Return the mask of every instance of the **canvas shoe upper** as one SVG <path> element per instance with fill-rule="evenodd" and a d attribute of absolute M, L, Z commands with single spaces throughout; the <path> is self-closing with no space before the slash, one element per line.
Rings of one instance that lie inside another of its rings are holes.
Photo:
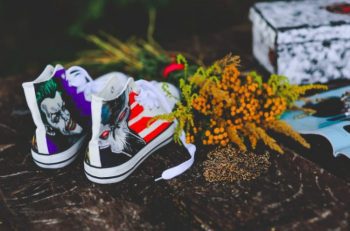
<path fill-rule="evenodd" d="M 66 70 L 60 65 L 53 66 L 48 65 L 39 77 L 35 81 L 23 83 L 23 87 L 27 103 L 32 115 L 36 128 L 32 141 L 31 153 L 36 164 L 44 168 L 56 168 L 63 167 L 72 162 L 77 155 L 82 146 L 87 135 L 91 129 L 91 94 L 96 88 L 94 82 L 86 71 L 80 67 L 72 67 Z"/>
<path fill-rule="evenodd" d="M 171 122 L 159 119 L 154 119 L 155 116 L 171 112 L 179 98 L 179 92 L 173 85 L 164 83 L 150 82 L 143 80 L 135 81 L 125 75 L 120 73 L 106 82 L 105 88 L 98 94 L 92 96 L 92 122 L 93 120 L 92 138 L 89 143 L 86 157 L 84 163 L 85 172 L 87 176 L 91 181 L 99 183 L 112 183 L 120 181 L 124 179 L 134 171 L 138 165 L 142 163 L 151 153 L 170 142 L 173 138 L 176 122 Z M 195 149 L 193 145 L 186 144 L 190 151 L 191 159 L 180 166 L 177 166 L 164 172 L 162 178 L 169 179 L 181 173 L 191 166 Z"/>

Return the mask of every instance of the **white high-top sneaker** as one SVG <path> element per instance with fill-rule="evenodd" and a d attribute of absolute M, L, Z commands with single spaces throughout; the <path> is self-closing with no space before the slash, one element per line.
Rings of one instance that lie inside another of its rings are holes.
<path fill-rule="evenodd" d="M 176 123 L 158 119 L 154 120 L 155 116 L 171 112 L 179 98 L 179 92 L 172 84 L 152 82 L 141 80 L 134 82 L 133 78 L 128 77 L 120 73 L 109 80 L 99 94 L 92 96 L 92 138 L 89 143 L 84 165 L 86 175 L 89 180 L 98 183 L 113 183 L 121 181 L 131 174 L 150 154 L 167 144 L 173 139 L 174 131 Z M 193 162 L 193 158 L 195 147 L 191 147 L 191 159 L 182 164 L 182 166 L 177 166 L 164 172 L 161 178 L 169 179 L 181 173 L 190 167 Z M 166 84 L 167 91 L 163 85 Z"/>
<path fill-rule="evenodd" d="M 71 163 L 77 156 L 83 145 L 91 132 L 91 94 L 99 90 L 98 86 L 103 86 L 103 81 L 109 78 L 113 73 L 108 74 L 93 81 L 89 74 L 83 68 L 76 66 L 71 67 L 66 70 L 60 65 L 53 66 L 48 65 L 39 77 L 31 82 L 22 83 L 27 103 L 32 115 L 36 128 L 32 141 L 31 153 L 35 163 L 40 167 L 53 169 L 63 167 Z"/>
<path fill-rule="evenodd" d="M 66 166 L 74 160 L 79 152 L 87 136 L 88 129 L 91 125 L 91 102 L 86 99 L 84 89 L 93 81 L 85 70 L 79 67 L 73 67 L 66 70 L 60 65 L 53 66 L 48 65 L 40 76 L 35 81 L 23 83 L 26 100 L 36 126 L 36 130 L 32 140 L 32 148 L 31 153 L 34 160 L 37 165 L 44 168 L 58 168 Z"/>

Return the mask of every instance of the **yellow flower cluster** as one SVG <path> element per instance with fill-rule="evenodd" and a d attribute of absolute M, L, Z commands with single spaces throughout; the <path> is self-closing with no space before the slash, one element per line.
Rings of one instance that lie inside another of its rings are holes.
<path fill-rule="evenodd" d="M 214 144 L 219 145 L 226 146 L 229 142 L 228 134 L 223 127 L 215 127 L 215 125 L 213 125 L 213 131 L 209 130 L 206 130 L 205 133 L 205 137 L 203 140 L 203 144 L 207 144 L 209 145 Z M 215 124 L 217 123 L 215 121 L 211 121 Z"/>
<path fill-rule="evenodd" d="M 273 121 L 287 109 L 287 103 L 283 98 L 275 95 L 272 89 L 268 84 L 264 83 L 260 86 L 251 76 L 241 76 L 240 73 L 235 65 L 226 66 L 222 74 L 222 78 L 218 83 L 211 82 L 208 87 L 203 88 L 199 91 L 200 95 L 193 100 L 193 108 L 205 115 L 212 115 L 218 118 L 224 117 L 228 118 L 227 123 L 240 128 L 244 123 L 253 121 L 259 123 L 262 121 Z"/>
<path fill-rule="evenodd" d="M 171 113 L 157 116 L 158 119 L 172 120 L 176 118 L 178 122 L 175 132 L 175 140 L 179 140 L 181 132 L 185 130 L 187 143 L 192 143 L 199 138 L 204 145 L 214 145 L 227 146 L 230 142 L 235 144 L 243 151 L 247 151 L 247 144 L 254 150 L 257 146 L 258 142 L 260 141 L 272 150 L 283 153 L 282 149 L 274 138 L 267 133 L 267 130 L 273 130 L 284 134 L 294 139 L 306 147 L 310 146 L 305 140 L 289 126 L 285 123 L 280 123 L 279 118 L 287 109 L 292 107 L 295 100 L 299 99 L 302 94 L 309 90 L 316 90 L 325 89 L 324 85 L 309 85 L 303 86 L 291 85 L 285 76 L 272 75 L 267 82 L 263 82 L 262 77 L 254 72 L 247 75 L 243 75 L 238 71 L 239 58 L 229 55 L 208 68 L 199 67 L 195 73 L 189 76 L 188 75 L 187 63 L 183 56 L 178 56 L 178 62 L 185 64 L 184 77 L 180 79 L 180 88 L 182 95 L 182 101 L 177 103 L 176 109 Z"/>
<path fill-rule="evenodd" d="M 193 143 L 195 139 L 194 140 L 194 135 L 192 135 L 189 133 L 187 133 L 186 136 L 186 143 L 189 143 L 187 144 L 192 143 Z"/>
<path fill-rule="evenodd" d="M 307 142 L 300 136 L 282 123 L 276 123 L 280 115 L 289 107 L 290 96 L 285 94 L 281 95 L 278 90 L 279 84 L 287 84 L 284 77 L 274 76 L 273 81 L 263 82 L 261 77 L 254 73 L 246 75 L 242 75 L 237 67 L 237 58 L 230 56 L 218 62 L 206 70 L 202 69 L 192 76 L 188 81 L 198 89 L 197 96 L 193 98 L 192 107 L 208 120 L 197 120 L 200 122 L 195 122 L 196 126 L 204 128 L 201 141 L 205 145 L 217 145 L 226 146 L 230 141 L 238 145 L 239 149 L 246 150 L 246 143 L 249 142 L 251 147 L 255 148 L 259 140 L 272 149 L 278 152 L 282 153 L 283 151 L 272 137 L 267 134 L 266 129 L 278 130 L 282 133 L 284 129 L 288 135 L 300 142 L 303 146 L 308 146 Z M 297 97 L 306 90 L 314 89 L 311 85 L 306 88 L 292 85 L 287 85 L 292 87 L 290 93 L 293 97 Z M 192 142 L 195 136 L 187 134 L 187 142 Z M 274 124 L 279 129 L 273 129 Z"/>

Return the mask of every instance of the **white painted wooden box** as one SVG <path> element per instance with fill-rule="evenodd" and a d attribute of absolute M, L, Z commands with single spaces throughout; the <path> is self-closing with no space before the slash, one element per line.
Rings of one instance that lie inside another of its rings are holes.
<path fill-rule="evenodd" d="M 290 1 L 264 2 L 255 4 L 250 10 L 250 18 L 253 24 L 253 53 L 255 57 L 269 72 L 287 76 L 293 83 L 299 84 L 303 83 L 326 82 L 333 79 L 344 78 L 350 78 L 350 0 L 305 0 L 303 1 Z"/>

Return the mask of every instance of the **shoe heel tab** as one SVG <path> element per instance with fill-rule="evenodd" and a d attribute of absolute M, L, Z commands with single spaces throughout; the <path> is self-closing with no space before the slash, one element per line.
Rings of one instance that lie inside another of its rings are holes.
<path fill-rule="evenodd" d="M 37 148 L 39 153 L 47 154 L 49 153 L 46 140 L 46 129 L 41 117 L 41 114 L 39 109 L 39 105 L 37 104 L 36 95 L 33 82 L 26 82 L 22 84 L 23 90 L 24 88 L 24 93 L 27 104 L 32 116 L 32 118 L 36 127 L 35 135 L 37 139 Z"/>
<path fill-rule="evenodd" d="M 101 97 L 95 94 L 92 94 L 91 97 L 91 104 L 92 102 L 99 103 L 100 103 L 104 101 L 104 98 Z"/>
<path fill-rule="evenodd" d="M 38 83 L 43 82 L 48 80 L 53 76 L 54 72 L 54 67 L 51 65 L 47 65 L 43 71 L 33 82 L 34 83 Z"/>
<path fill-rule="evenodd" d="M 58 71 L 64 69 L 64 67 L 60 64 L 56 64 L 54 68 L 53 73 L 57 72 Z"/>
<path fill-rule="evenodd" d="M 29 88 L 32 88 L 33 86 L 33 82 L 23 82 L 22 84 L 22 88 L 25 90 Z"/>
<path fill-rule="evenodd" d="M 54 72 L 54 67 L 51 65 L 47 65 L 45 68 L 37 78 L 33 81 L 26 82 L 22 83 L 22 87 L 24 88 L 28 88 L 33 86 L 34 83 L 38 83 L 43 82 L 50 79 L 53 76 Z"/>

